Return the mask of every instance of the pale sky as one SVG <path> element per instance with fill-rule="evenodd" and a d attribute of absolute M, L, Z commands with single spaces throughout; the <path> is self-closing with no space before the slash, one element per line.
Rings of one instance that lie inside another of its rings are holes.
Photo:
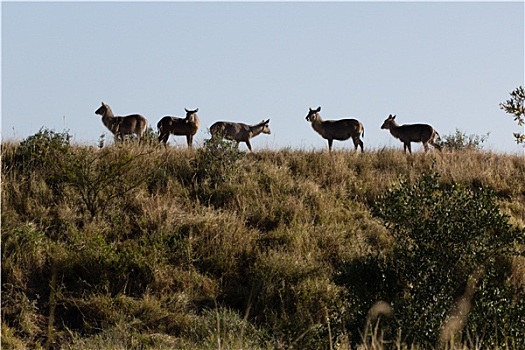
<path fill-rule="evenodd" d="M 421 122 L 433 125 L 442 136 L 452 134 L 458 129 L 467 134 L 490 135 L 483 148 L 497 152 L 518 153 L 523 149 L 516 145 L 512 133 L 522 131 L 512 118 L 499 109 L 499 103 L 509 98 L 509 93 L 524 82 L 524 2 L 267 2 L 263 3 L 217 2 L 2 2 L 2 138 L 20 140 L 37 132 L 42 126 L 58 131 L 69 130 L 74 142 L 95 145 L 102 134 L 111 139 L 111 135 L 94 112 L 102 101 L 110 105 L 116 115 L 139 113 L 145 116 L 153 128 L 164 115 L 184 116 L 184 108 L 198 108 L 202 126 L 196 136 L 197 147 L 208 137 L 207 128 L 218 119 L 254 124 L 269 118 L 272 135 L 258 135 L 252 142 L 254 150 L 264 148 L 327 149 L 327 142 L 316 133 L 305 119 L 309 108 L 322 107 L 321 114 L 324 119 L 356 118 L 365 126 L 364 149 L 402 148 L 402 144 L 379 126 L 389 114 L 396 114 L 399 124 Z M 334 149 L 354 149 L 350 141 L 334 141 Z M 170 145 L 185 147 L 185 138 L 171 136 Z"/>

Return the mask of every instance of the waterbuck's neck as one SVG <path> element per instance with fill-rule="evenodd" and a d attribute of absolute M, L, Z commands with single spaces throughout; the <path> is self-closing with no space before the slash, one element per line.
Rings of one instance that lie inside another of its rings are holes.
<path fill-rule="evenodd" d="M 399 138 L 399 126 L 394 119 L 388 119 L 390 120 L 385 120 L 385 124 L 383 125 L 382 129 L 386 129 L 387 127 L 391 135 L 397 138 Z"/>
<path fill-rule="evenodd" d="M 394 120 L 390 120 L 389 123 L 388 127 L 391 134 L 395 137 L 399 138 L 399 126 Z"/>
<path fill-rule="evenodd" d="M 312 123 L 315 123 L 320 124 L 324 121 L 323 120 L 320 114 L 319 113 L 315 113 L 314 116 Z"/>
<path fill-rule="evenodd" d="M 116 127 L 117 120 L 109 106 L 106 105 L 102 115 L 102 121 L 105 126 L 114 133 L 116 132 L 115 126 Z"/>
<path fill-rule="evenodd" d="M 390 123 L 390 129 L 397 129 L 399 126 L 396 122 L 395 120 L 391 120 Z"/>
<path fill-rule="evenodd" d="M 115 117 L 110 107 L 106 105 L 105 104 L 104 112 L 102 116 L 104 118 L 111 118 Z"/>
<path fill-rule="evenodd" d="M 258 135 L 262 132 L 263 132 L 265 125 L 263 124 L 256 124 L 258 125 L 249 126 L 250 132 L 252 136 L 253 137 Z"/>
<path fill-rule="evenodd" d="M 323 129 L 324 131 L 323 124 L 323 120 L 319 114 L 320 113 L 316 113 L 314 118 L 312 118 L 311 123 L 314 130 L 321 134 L 323 134 Z"/>

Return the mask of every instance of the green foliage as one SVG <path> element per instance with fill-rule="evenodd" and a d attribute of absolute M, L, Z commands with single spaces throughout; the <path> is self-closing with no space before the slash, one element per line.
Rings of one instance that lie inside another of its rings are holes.
<path fill-rule="evenodd" d="M 77 200 L 83 204 L 80 208 L 81 212 L 86 212 L 93 218 L 119 199 L 143 184 L 157 165 L 157 161 L 150 162 L 151 167 L 140 170 L 140 162 L 146 153 L 140 148 L 135 148 L 118 145 L 113 150 L 103 149 L 96 152 L 93 147 L 77 147 L 73 149 L 69 145 L 69 134 L 57 134 L 46 130 L 28 138 L 28 139 L 21 143 L 15 155 L 15 163 L 22 159 L 22 167 L 25 173 L 31 169 L 33 174 L 37 170 L 42 173 L 44 181 L 51 190 L 53 195 L 47 201 L 56 204 L 65 200 Z M 70 194 L 67 198 L 64 194 Z"/>
<path fill-rule="evenodd" d="M 492 192 L 482 188 L 472 189 L 461 185 L 440 183 L 438 173 L 424 174 L 414 185 L 406 182 L 391 190 L 379 200 L 375 212 L 378 217 L 383 218 L 394 237 L 394 244 L 387 270 L 395 276 L 400 289 L 391 294 L 390 300 L 396 310 L 396 319 L 410 341 L 435 344 L 446 316 L 454 307 L 456 299 L 462 296 L 467 288 L 466 282 L 473 276 L 481 275 L 474 299 L 474 306 L 468 319 L 475 320 L 468 326 L 478 330 L 485 329 L 485 341 L 493 345 L 501 346 L 505 334 L 520 334 L 520 339 L 525 339 L 525 334 L 519 325 L 525 321 L 523 303 L 509 303 L 518 293 L 507 281 L 509 274 L 508 265 L 511 257 L 520 255 L 518 244 L 525 244 L 525 231 L 511 226 L 506 216 L 502 215 Z M 494 324 L 494 318 L 486 319 L 486 315 L 494 313 L 496 304 L 507 309 L 506 316 L 512 318 L 503 326 Z"/>
<path fill-rule="evenodd" d="M 445 148 L 456 151 L 463 150 L 479 150 L 482 148 L 482 144 L 488 139 L 490 133 L 483 135 L 467 135 L 463 132 L 458 129 L 457 128 L 455 134 L 446 135 L 442 137 L 442 146 Z"/>
<path fill-rule="evenodd" d="M 148 126 L 143 135 L 140 141 L 142 145 L 154 146 L 159 145 L 158 136 L 158 132 L 154 130 L 152 126 L 150 126 L 152 125 Z"/>
<path fill-rule="evenodd" d="M 36 170 L 41 170 L 54 165 L 56 159 L 68 154 L 71 151 L 70 144 L 71 137 L 67 131 L 60 133 L 42 127 L 37 133 L 23 140 L 17 148 L 13 159 L 14 163 L 13 165 L 22 170 L 26 175 Z"/>
<path fill-rule="evenodd" d="M 60 165 L 48 179 L 49 182 L 61 183 L 64 187 L 71 188 L 79 197 L 83 205 L 81 210 L 86 210 L 92 218 L 105 210 L 108 206 L 135 189 L 144 183 L 150 174 L 150 171 L 144 172 L 140 170 L 140 162 L 144 155 L 141 151 L 137 152 L 134 148 L 119 147 L 117 152 L 105 149 L 95 152 L 90 148 L 80 148 L 59 160 Z M 151 170 L 156 168 L 157 162 L 152 162 Z"/>
<path fill-rule="evenodd" d="M 518 124 L 519 126 L 523 126 L 525 123 L 525 87 L 520 86 L 510 93 L 511 98 L 503 103 L 500 103 L 500 108 L 509 114 L 513 115 L 514 119 Z M 519 133 L 514 133 L 514 136 L 518 144 L 525 143 L 525 134 Z"/>
<path fill-rule="evenodd" d="M 216 187 L 224 182 L 228 182 L 234 177 L 235 171 L 238 166 L 238 162 L 243 158 L 244 153 L 240 151 L 233 141 L 216 138 L 212 138 L 204 141 L 204 147 L 199 149 L 195 163 L 196 180 L 211 186 Z"/>
<path fill-rule="evenodd" d="M 195 188 L 196 196 L 203 202 L 220 206 L 227 202 L 231 197 L 231 193 L 228 189 L 228 184 L 235 180 L 237 171 L 244 156 L 243 152 L 239 151 L 234 142 L 228 140 L 217 138 L 211 138 L 204 141 L 204 147 L 197 150 L 197 154 L 193 162 Z"/>
<path fill-rule="evenodd" d="M 149 124 L 144 133 L 139 140 L 136 134 L 130 135 L 125 135 L 123 140 L 119 137 L 119 143 L 137 143 L 137 139 L 141 146 L 145 145 L 149 147 L 157 146 L 159 145 L 158 138 L 158 132 L 154 130 L 154 128 Z M 106 134 L 100 134 L 97 144 L 98 148 L 103 148 L 106 144 Z"/>

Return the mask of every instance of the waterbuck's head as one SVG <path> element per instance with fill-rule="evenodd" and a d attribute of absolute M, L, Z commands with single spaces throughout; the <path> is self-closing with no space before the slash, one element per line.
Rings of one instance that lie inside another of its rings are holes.
<path fill-rule="evenodd" d="M 199 109 L 198 108 L 194 110 L 189 110 L 185 108 L 186 114 L 186 120 L 190 121 L 194 121 L 198 118 L 197 113 Z"/>
<path fill-rule="evenodd" d="M 189 118 L 194 117 L 198 114 L 196 113 L 200 110 L 198 108 L 192 111 L 188 110 L 190 109 L 185 108 L 184 109 L 186 112 L 186 119 L 191 119 Z"/>
<path fill-rule="evenodd" d="M 395 121 L 396 115 L 392 115 L 390 114 L 389 116 L 384 122 L 381 127 L 381 129 L 391 129 L 391 127 L 393 127 L 397 126 L 396 122 Z"/>
<path fill-rule="evenodd" d="M 102 102 L 101 106 L 95 111 L 95 114 L 102 116 L 104 116 L 108 110 L 110 110 L 108 105 L 103 102 Z"/>
<path fill-rule="evenodd" d="M 271 134 L 271 129 L 270 131 L 269 125 L 270 119 L 269 119 L 265 121 L 264 120 L 259 123 L 258 126 L 263 126 L 262 133 L 267 134 Z"/>
<path fill-rule="evenodd" d="M 315 109 L 309 108 L 309 111 L 306 117 L 306 120 L 310 122 L 318 121 L 321 120 L 319 113 L 321 109 L 320 105 L 317 109 Z"/>

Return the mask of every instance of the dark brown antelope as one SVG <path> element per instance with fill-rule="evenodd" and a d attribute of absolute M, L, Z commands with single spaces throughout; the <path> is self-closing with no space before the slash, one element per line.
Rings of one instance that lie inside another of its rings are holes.
<path fill-rule="evenodd" d="M 397 117 L 390 114 L 381 127 L 381 129 L 388 129 L 393 136 L 403 142 L 405 154 L 407 149 L 411 154 L 411 142 L 422 142 L 424 147 L 425 152 L 427 152 L 429 143 L 435 148 L 441 151 L 441 147 L 436 141 L 439 135 L 433 127 L 427 124 L 407 124 L 399 126 L 394 119 Z"/>
<path fill-rule="evenodd" d="M 136 114 L 125 116 L 115 116 L 109 106 L 103 102 L 102 103 L 101 107 L 96 110 L 94 114 L 101 115 L 103 124 L 113 133 L 115 141 L 116 143 L 119 139 L 123 140 L 126 135 L 136 134 L 139 139 L 142 138 L 147 126 L 147 120 L 142 115 Z"/>
<path fill-rule="evenodd" d="M 193 137 L 197 132 L 200 126 L 200 122 L 199 118 L 197 114 L 198 108 L 194 110 L 185 109 L 186 113 L 186 118 L 181 118 L 169 116 L 164 117 L 157 123 L 157 127 L 159 132 L 159 142 L 166 144 L 168 140 L 170 135 L 174 135 L 181 136 L 185 135 L 186 137 L 188 148 L 192 148 Z"/>
<path fill-rule="evenodd" d="M 343 141 L 352 138 L 356 151 L 359 145 L 363 153 L 363 143 L 359 137 L 364 137 L 364 126 L 358 120 L 354 119 L 329 120 L 323 121 L 319 113 L 322 107 L 318 107 L 315 111 L 311 107 L 306 117 L 307 121 L 311 122 L 312 128 L 324 138 L 328 140 L 329 151 L 333 150 L 332 149 L 333 140 Z"/>
<path fill-rule="evenodd" d="M 245 142 L 249 150 L 252 151 L 250 139 L 262 133 L 267 134 L 271 134 L 269 126 L 269 119 L 267 120 L 255 125 L 248 125 L 243 123 L 239 123 L 220 121 L 213 124 L 210 128 L 210 132 L 213 138 L 224 138 L 236 141 L 238 146 L 240 142 Z"/>

